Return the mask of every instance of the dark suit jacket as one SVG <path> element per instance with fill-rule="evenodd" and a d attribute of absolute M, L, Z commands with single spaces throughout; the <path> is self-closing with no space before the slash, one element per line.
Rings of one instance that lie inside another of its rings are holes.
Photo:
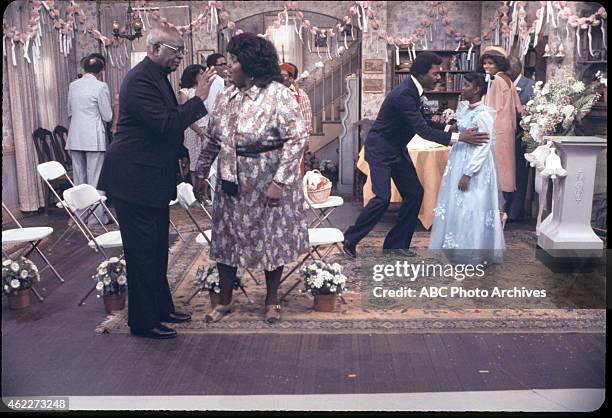
<path fill-rule="evenodd" d="M 176 176 L 178 168 L 177 159 L 184 154 L 183 135 L 185 129 L 191 124 L 207 114 L 203 101 L 197 96 L 191 99 L 183 105 L 178 105 L 174 92 L 167 78 L 167 73 L 147 57 L 127 73 L 120 90 L 120 115 L 116 133 L 106 154 L 97 189 L 106 191 L 110 196 L 141 205 L 160 208 L 167 207 L 170 201 L 176 197 Z"/>
<path fill-rule="evenodd" d="M 534 93 L 534 89 L 535 81 L 529 78 L 522 76 L 516 86 L 521 90 L 517 91 L 521 104 L 524 105 L 533 97 Z"/>
<path fill-rule="evenodd" d="M 434 122 L 425 118 L 422 113 L 421 106 L 421 99 L 416 86 L 411 77 L 407 77 L 407 79 L 391 91 L 384 100 L 374 123 L 365 140 L 365 160 L 372 164 L 388 164 L 400 161 L 401 158 L 409 158 L 406 146 L 415 134 L 427 139 L 445 145 L 449 145 L 452 133 L 443 131 L 446 125 Z"/>

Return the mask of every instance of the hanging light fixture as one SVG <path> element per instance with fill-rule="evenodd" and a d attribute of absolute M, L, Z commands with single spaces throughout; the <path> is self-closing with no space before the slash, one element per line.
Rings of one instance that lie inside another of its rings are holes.
<path fill-rule="evenodd" d="M 126 19 L 126 23 L 122 31 L 119 23 L 117 20 L 113 20 L 112 25 L 112 30 L 114 38 L 124 38 L 132 41 L 142 36 L 143 22 L 139 16 L 134 17 L 134 12 L 131 6 L 131 2 L 128 2 L 128 6 Z"/>

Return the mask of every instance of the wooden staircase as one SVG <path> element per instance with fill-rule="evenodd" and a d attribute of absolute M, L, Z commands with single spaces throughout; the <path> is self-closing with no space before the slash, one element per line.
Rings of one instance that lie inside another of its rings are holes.
<path fill-rule="evenodd" d="M 359 72 L 361 44 L 356 40 L 343 55 L 340 59 L 327 61 L 325 66 L 312 71 L 309 78 L 302 83 L 301 87 L 308 93 L 311 103 L 313 115 L 313 132 L 310 137 L 309 146 L 309 151 L 316 153 L 338 139 L 342 131 L 341 119 L 344 99 L 346 94 L 345 87 L 345 76 Z"/>

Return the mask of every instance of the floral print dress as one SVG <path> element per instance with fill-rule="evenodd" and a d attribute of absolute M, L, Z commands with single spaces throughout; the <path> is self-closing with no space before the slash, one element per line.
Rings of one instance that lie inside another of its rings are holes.
<path fill-rule="evenodd" d="M 254 86 L 244 92 L 232 85 L 220 93 L 206 129 L 206 136 L 197 165 L 197 173 L 201 177 L 209 168 L 218 154 L 218 178 L 215 189 L 217 193 L 213 205 L 212 243 L 209 255 L 218 262 L 235 267 L 271 270 L 296 260 L 299 255 L 307 251 L 309 245 L 306 212 L 299 167 L 299 161 L 307 139 L 306 126 L 298 104 L 291 95 L 290 90 L 280 83 L 274 82 L 263 88 Z M 273 180 L 284 185 L 280 205 L 273 207 L 265 205 L 264 193 Z M 236 148 L 263 146 L 280 141 L 284 142 L 281 148 L 246 156 L 236 155 Z M 221 190 L 221 180 L 235 180 L 238 186 L 238 194 L 234 197 Z"/>
<path fill-rule="evenodd" d="M 471 107 L 465 102 L 460 102 L 456 114 L 459 131 L 464 132 L 471 128 L 476 128 L 480 132 L 488 132 L 490 139 L 486 145 L 478 146 L 460 142 L 453 144 L 438 193 L 438 201 L 434 211 L 435 216 L 430 239 L 430 249 L 442 249 L 448 254 L 454 253 L 455 258 L 465 262 L 502 262 L 505 245 L 499 210 L 499 189 L 495 154 L 496 138 L 493 127 L 495 111 L 482 103 Z M 459 181 L 464 174 L 471 177 L 467 191 L 458 190 Z"/>

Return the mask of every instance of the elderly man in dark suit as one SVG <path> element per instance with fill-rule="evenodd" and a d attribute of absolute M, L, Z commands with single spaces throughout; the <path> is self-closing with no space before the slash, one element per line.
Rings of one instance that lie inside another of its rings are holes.
<path fill-rule="evenodd" d="M 374 227 L 382 217 L 389 206 L 391 196 L 390 179 L 393 179 L 403 200 L 396 223 L 388 233 L 383 244 L 383 249 L 398 250 L 409 257 L 415 254 L 409 249 L 423 197 L 423 189 L 407 150 L 407 144 L 415 134 L 432 141 L 445 145 L 461 141 L 473 144 L 482 144 L 488 142 L 488 134 L 473 130 L 459 134 L 449 132 L 448 126 L 425 119 L 422 112 L 421 97 L 425 90 L 432 90 L 440 78 L 439 72 L 442 59 L 434 53 L 422 52 L 416 57 L 411 68 L 411 76 L 389 93 L 381 106 L 377 118 L 365 140 L 365 159 L 369 164 L 374 196 L 364 208 L 353 226 L 349 227 L 345 233 L 344 253 L 352 257 L 356 257 L 356 246 Z"/>
<path fill-rule="evenodd" d="M 176 197 L 176 177 L 178 166 L 177 162 L 183 147 L 183 133 L 186 128 L 207 114 L 204 102 L 207 98 L 214 69 L 199 76 L 195 97 L 180 106 L 167 76 L 178 68 L 184 54 L 184 42 L 176 29 L 159 28 L 151 31 L 147 38 L 147 56 L 126 75 L 120 90 L 120 115 L 116 134 L 107 152 L 99 181 L 98 188 L 105 191 L 114 202 L 120 227 L 127 270 L 129 303 L 128 322 L 133 335 L 159 339 L 176 337 L 176 332 L 161 322 L 177 323 L 191 320 L 189 315 L 175 311 L 166 276 L 168 257 L 169 202 Z"/>
<path fill-rule="evenodd" d="M 515 222 L 523 219 L 525 210 L 525 199 L 528 177 L 528 169 L 527 162 L 524 157 L 525 149 L 522 139 L 523 130 L 521 129 L 519 124 L 517 124 L 517 134 L 515 142 L 516 180 L 516 191 L 512 193 L 509 199 L 508 216 L 509 222 Z M 510 68 L 508 72 L 509 77 L 511 78 L 519 96 L 520 101 L 523 106 L 534 96 L 534 91 L 535 81 L 522 75 L 522 65 L 519 59 L 513 55 L 509 57 Z"/>

